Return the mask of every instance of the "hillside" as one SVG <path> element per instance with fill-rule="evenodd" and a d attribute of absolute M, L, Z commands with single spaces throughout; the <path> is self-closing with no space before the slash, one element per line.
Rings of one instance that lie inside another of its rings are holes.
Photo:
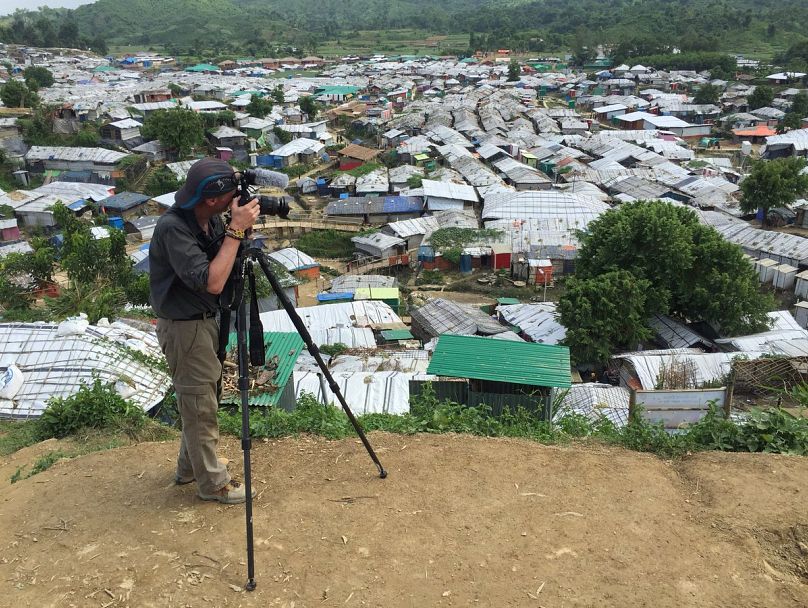
<path fill-rule="evenodd" d="M 605 43 L 616 43 L 622 39 L 642 37 L 664 44 L 679 45 L 684 40 L 692 47 L 719 45 L 724 51 L 745 44 L 782 45 L 804 37 L 808 24 L 808 5 L 802 0 L 617 0 L 514 0 L 504 3 L 491 0 L 446 0 L 440 3 L 424 0 L 403 0 L 392 3 L 381 0 L 198 0 L 101 0 L 73 11 L 82 33 L 104 35 L 110 43 L 139 44 L 189 45 L 199 40 L 222 49 L 230 43 L 262 47 L 286 40 L 315 46 L 337 36 L 349 36 L 357 30 L 385 30 L 411 28 L 434 32 L 489 33 L 506 43 L 511 38 L 539 51 L 541 46 Z"/>
<path fill-rule="evenodd" d="M 30 447 L 0 461 L 0 483 L 3 487 L 0 576 L 1 604 L 19 606 L 376 606 L 576 606 L 680 608 L 729 606 L 794 608 L 808 605 L 808 527 L 804 495 L 808 482 L 808 459 L 764 454 L 700 453 L 679 461 L 667 462 L 650 455 L 599 447 L 554 447 L 518 440 L 480 438 L 460 435 L 390 435 L 374 432 L 370 437 L 390 475 L 381 481 L 358 440 L 333 441 L 304 437 L 255 444 L 253 452 L 254 477 L 259 494 L 254 507 L 257 591 L 248 595 L 239 589 L 245 582 L 244 509 L 199 502 L 192 487 L 171 485 L 177 441 L 136 445 L 61 462 L 44 472 L 9 486 L 9 478 L 18 467 L 60 446 L 54 441 Z M 223 453 L 240 462 L 238 440 L 227 436 Z"/>

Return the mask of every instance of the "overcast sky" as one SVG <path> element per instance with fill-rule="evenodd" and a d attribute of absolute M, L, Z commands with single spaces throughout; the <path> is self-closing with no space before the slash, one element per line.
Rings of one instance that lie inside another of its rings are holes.
<path fill-rule="evenodd" d="M 95 0 L 0 0 L 0 15 L 6 15 L 12 13 L 18 8 L 34 10 L 41 6 L 46 6 L 54 8 L 64 7 L 65 8 L 75 8 L 82 5 L 91 3 Z"/>

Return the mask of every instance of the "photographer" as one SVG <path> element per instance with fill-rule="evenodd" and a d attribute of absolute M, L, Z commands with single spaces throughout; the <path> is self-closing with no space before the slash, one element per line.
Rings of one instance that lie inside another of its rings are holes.
<path fill-rule="evenodd" d="M 228 162 L 206 157 L 190 167 L 185 184 L 175 195 L 175 204 L 157 223 L 149 251 L 151 303 L 158 317 L 157 336 L 171 373 L 183 427 L 175 480 L 178 485 L 197 481 L 199 498 L 229 504 L 244 502 L 246 498 L 244 486 L 230 477 L 223 460 L 217 459 L 216 452 L 219 436 L 217 413 L 218 405 L 218 384 L 223 370 L 217 356 L 219 326 L 216 318 L 219 297 L 231 273 L 240 242 L 259 216 L 259 203 L 255 198 L 242 206 L 238 206 L 238 179 Z M 230 223 L 225 227 L 221 214 L 230 209 Z"/>

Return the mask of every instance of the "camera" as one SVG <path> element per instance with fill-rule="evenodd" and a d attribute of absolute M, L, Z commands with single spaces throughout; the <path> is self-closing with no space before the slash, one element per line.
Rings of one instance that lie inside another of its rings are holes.
<path fill-rule="evenodd" d="M 240 172 L 240 188 L 242 195 L 238 205 L 243 205 L 253 198 L 257 198 L 261 215 L 279 216 L 285 220 L 288 216 L 290 208 L 283 196 L 271 196 L 263 195 L 253 196 L 249 190 L 250 186 L 266 186 L 284 189 L 288 186 L 289 180 L 288 176 L 282 173 L 261 169 L 251 169 Z"/>

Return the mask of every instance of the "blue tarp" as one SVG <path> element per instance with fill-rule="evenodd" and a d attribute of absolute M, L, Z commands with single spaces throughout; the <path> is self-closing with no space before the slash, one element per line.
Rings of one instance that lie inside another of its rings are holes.
<path fill-rule="evenodd" d="M 423 202 L 420 197 L 398 196 L 387 196 L 384 198 L 383 209 L 383 213 L 401 213 L 418 212 L 423 209 Z"/>
<path fill-rule="evenodd" d="M 72 203 L 67 206 L 71 211 L 78 212 L 88 207 L 90 203 L 84 199 L 80 199 Z"/>
<path fill-rule="evenodd" d="M 329 302 L 340 301 L 353 300 L 354 293 L 352 292 L 328 293 L 324 292 L 317 295 L 318 302 Z"/>

